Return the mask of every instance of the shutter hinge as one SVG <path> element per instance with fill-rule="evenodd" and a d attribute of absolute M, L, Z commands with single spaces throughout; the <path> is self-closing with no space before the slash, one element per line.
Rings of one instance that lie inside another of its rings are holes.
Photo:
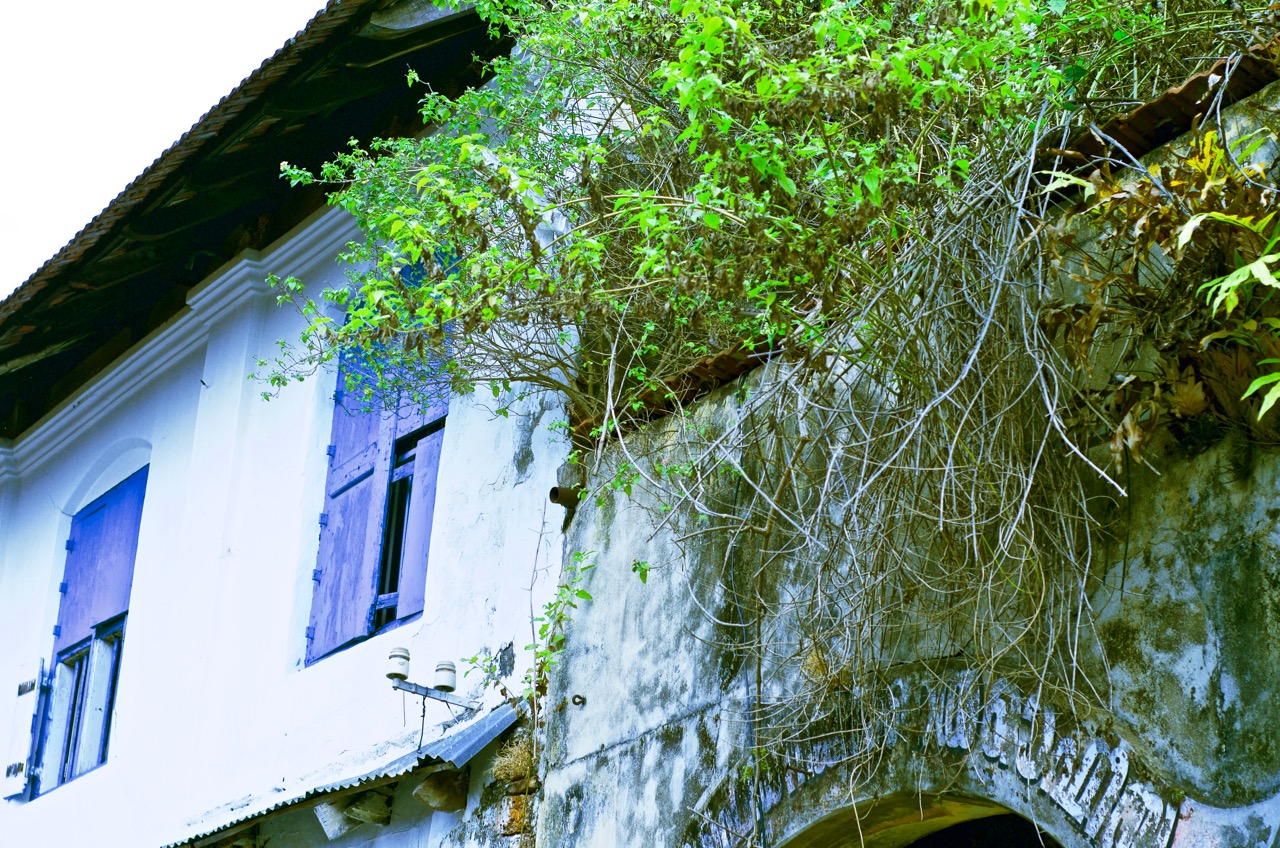
<path fill-rule="evenodd" d="M 65 595 L 68 591 L 69 587 L 67 582 L 65 581 L 59 583 L 59 593 Z"/>
<path fill-rule="evenodd" d="M 319 526 L 327 526 L 329 518 L 329 513 L 321 513 L 319 517 Z"/>
<path fill-rule="evenodd" d="M 53 629 L 53 635 L 56 637 L 60 636 L 61 630 L 60 625 L 55 625 Z"/>
<path fill-rule="evenodd" d="M 314 569 L 312 575 L 312 580 L 317 583 L 320 582 L 322 574 L 322 569 Z"/>
<path fill-rule="evenodd" d="M 74 550 L 74 540 L 68 538 L 65 543 L 65 548 L 68 552 Z"/>
<path fill-rule="evenodd" d="M 315 633 L 315 626 L 308 626 L 305 631 L 306 637 L 309 641 L 314 639 Z"/>
<path fill-rule="evenodd" d="M 329 444 L 326 449 L 326 453 L 328 457 L 332 458 L 336 456 L 336 444 Z"/>

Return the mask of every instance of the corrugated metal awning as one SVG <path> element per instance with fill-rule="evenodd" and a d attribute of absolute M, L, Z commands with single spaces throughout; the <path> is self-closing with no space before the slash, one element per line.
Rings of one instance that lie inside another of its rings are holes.
<path fill-rule="evenodd" d="M 508 704 L 503 704 L 485 716 L 453 733 L 448 734 L 373 771 L 355 778 L 336 782 L 311 790 L 306 797 L 321 795 L 341 789 L 351 788 L 370 781 L 400 776 L 425 765 L 445 763 L 455 768 L 461 768 L 486 746 L 516 722 L 519 712 Z"/>
<path fill-rule="evenodd" d="M 367 771 L 326 784 L 299 791 L 270 803 L 266 797 L 260 799 L 261 807 L 251 802 L 233 810 L 222 811 L 228 818 L 211 825 L 216 816 L 210 813 L 191 824 L 193 831 L 172 842 L 166 843 L 164 848 L 176 848 L 206 844 L 249 826 L 263 816 L 320 799 L 329 794 L 390 780 L 410 773 L 424 766 L 446 764 L 460 769 L 518 720 L 520 712 L 507 702 L 488 713 L 468 723 L 452 728 L 441 736 L 427 742 L 421 747 Z"/>

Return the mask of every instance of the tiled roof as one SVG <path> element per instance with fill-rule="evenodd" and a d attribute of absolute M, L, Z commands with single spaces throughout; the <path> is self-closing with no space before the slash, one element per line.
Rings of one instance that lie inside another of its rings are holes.
<path fill-rule="evenodd" d="M 0 304 L 0 440 L 17 437 L 101 370 L 184 307 L 188 290 L 244 249 L 270 245 L 324 203 L 324 193 L 317 186 L 291 189 L 278 172 L 282 159 L 315 169 L 346 148 L 348 140 L 416 133 L 422 128 L 417 108 L 421 93 L 405 84 L 409 67 L 437 91 L 452 95 L 482 80 L 483 64 L 475 61 L 509 48 L 509 43 L 491 38 L 488 28 L 473 11 L 439 13 L 379 26 L 381 0 L 333 0 L 309 24 L 200 119 L 66 245 Z"/>

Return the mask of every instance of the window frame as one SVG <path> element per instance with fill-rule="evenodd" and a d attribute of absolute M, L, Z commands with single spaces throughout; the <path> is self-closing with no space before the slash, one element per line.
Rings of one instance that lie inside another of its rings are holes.
<path fill-rule="evenodd" d="M 413 610 L 404 616 L 398 615 L 401 585 L 406 573 L 403 567 L 406 555 L 411 556 L 415 533 L 425 533 L 424 543 L 429 543 L 432 515 L 415 514 L 415 506 L 421 513 L 425 508 L 414 500 L 414 481 L 419 480 L 418 457 L 426 457 L 431 437 L 444 432 L 447 413 L 396 440 L 391 465 L 391 477 L 388 488 L 382 547 L 379 556 L 378 590 L 376 596 L 371 636 L 391 629 L 420 615 L 421 609 Z M 437 454 L 432 472 L 438 477 L 439 459 Z M 434 508 L 434 492 L 430 507 Z M 425 566 L 421 576 L 425 579 Z"/>
<path fill-rule="evenodd" d="M 53 644 L 54 659 L 41 682 L 41 695 L 32 743 L 34 768 L 29 778 L 31 797 L 36 797 L 99 768 L 108 760 L 121 672 L 126 625 L 150 467 L 148 463 L 88 503 L 73 516 L 65 547 L 67 551 Z"/>
<path fill-rule="evenodd" d="M 49 675 L 50 692 L 45 716 L 35 790 L 35 794 L 41 794 L 93 771 L 107 762 L 118 686 L 127 612 L 96 626 L 92 635 L 61 652 L 55 659 Z M 57 781 L 49 784 L 47 778 L 52 773 Z"/>
<path fill-rule="evenodd" d="M 448 419 L 448 384 L 436 385 L 432 403 L 403 402 L 391 409 L 371 404 L 353 409 L 346 401 L 346 373 L 350 365 L 345 357 L 340 361 L 334 403 L 317 562 L 312 572 L 313 592 L 305 644 L 304 667 L 420 617 L 425 599 L 425 586 L 443 434 Z"/>

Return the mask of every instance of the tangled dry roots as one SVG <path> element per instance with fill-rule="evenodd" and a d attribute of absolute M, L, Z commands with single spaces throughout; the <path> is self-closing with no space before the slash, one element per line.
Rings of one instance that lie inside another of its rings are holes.
<path fill-rule="evenodd" d="M 932 238 L 911 240 L 897 256 L 874 257 L 882 277 L 853 284 L 876 294 L 840 313 L 825 347 L 777 356 L 714 415 L 688 410 L 683 424 L 667 426 L 662 461 L 648 465 L 641 457 L 655 452 L 624 437 L 617 456 L 642 472 L 653 503 L 666 504 L 654 519 L 676 532 L 696 576 L 718 561 L 715 581 L 693 578 L 692 591 L 711 608 L 713 595 L 731 599 L 722 647 L 744 656 L 758 749 L 789 758 L 833 734 L 859 742 L 841 747 L 856 782 L 870 777 L 885 753 L 882 733 L 895 666 L 956 658 L 975 674 L 938 680 L 938 686 L 978 686 L 998 675 L 1015 678 L 1065 709 L 1088 712 L 1108 701 L 1106 657 L 1094 630 L 1091 598 L 1103 573 L 1099 491 L 1123 498 L 1123 489 L 1094 461 L 1099 443 L 1082 443 L 1063 420 L 1087 379 L 1045 334 L 1040 313 L 1058 292 L 1037 242 L 1040 224 L 1057 214 L 1035 180 L 1032 151 L 1046 142 L 1034 129 L 1023 139 L 988 140 L 982 165 L 952 206 L 938 210 Z"/>

